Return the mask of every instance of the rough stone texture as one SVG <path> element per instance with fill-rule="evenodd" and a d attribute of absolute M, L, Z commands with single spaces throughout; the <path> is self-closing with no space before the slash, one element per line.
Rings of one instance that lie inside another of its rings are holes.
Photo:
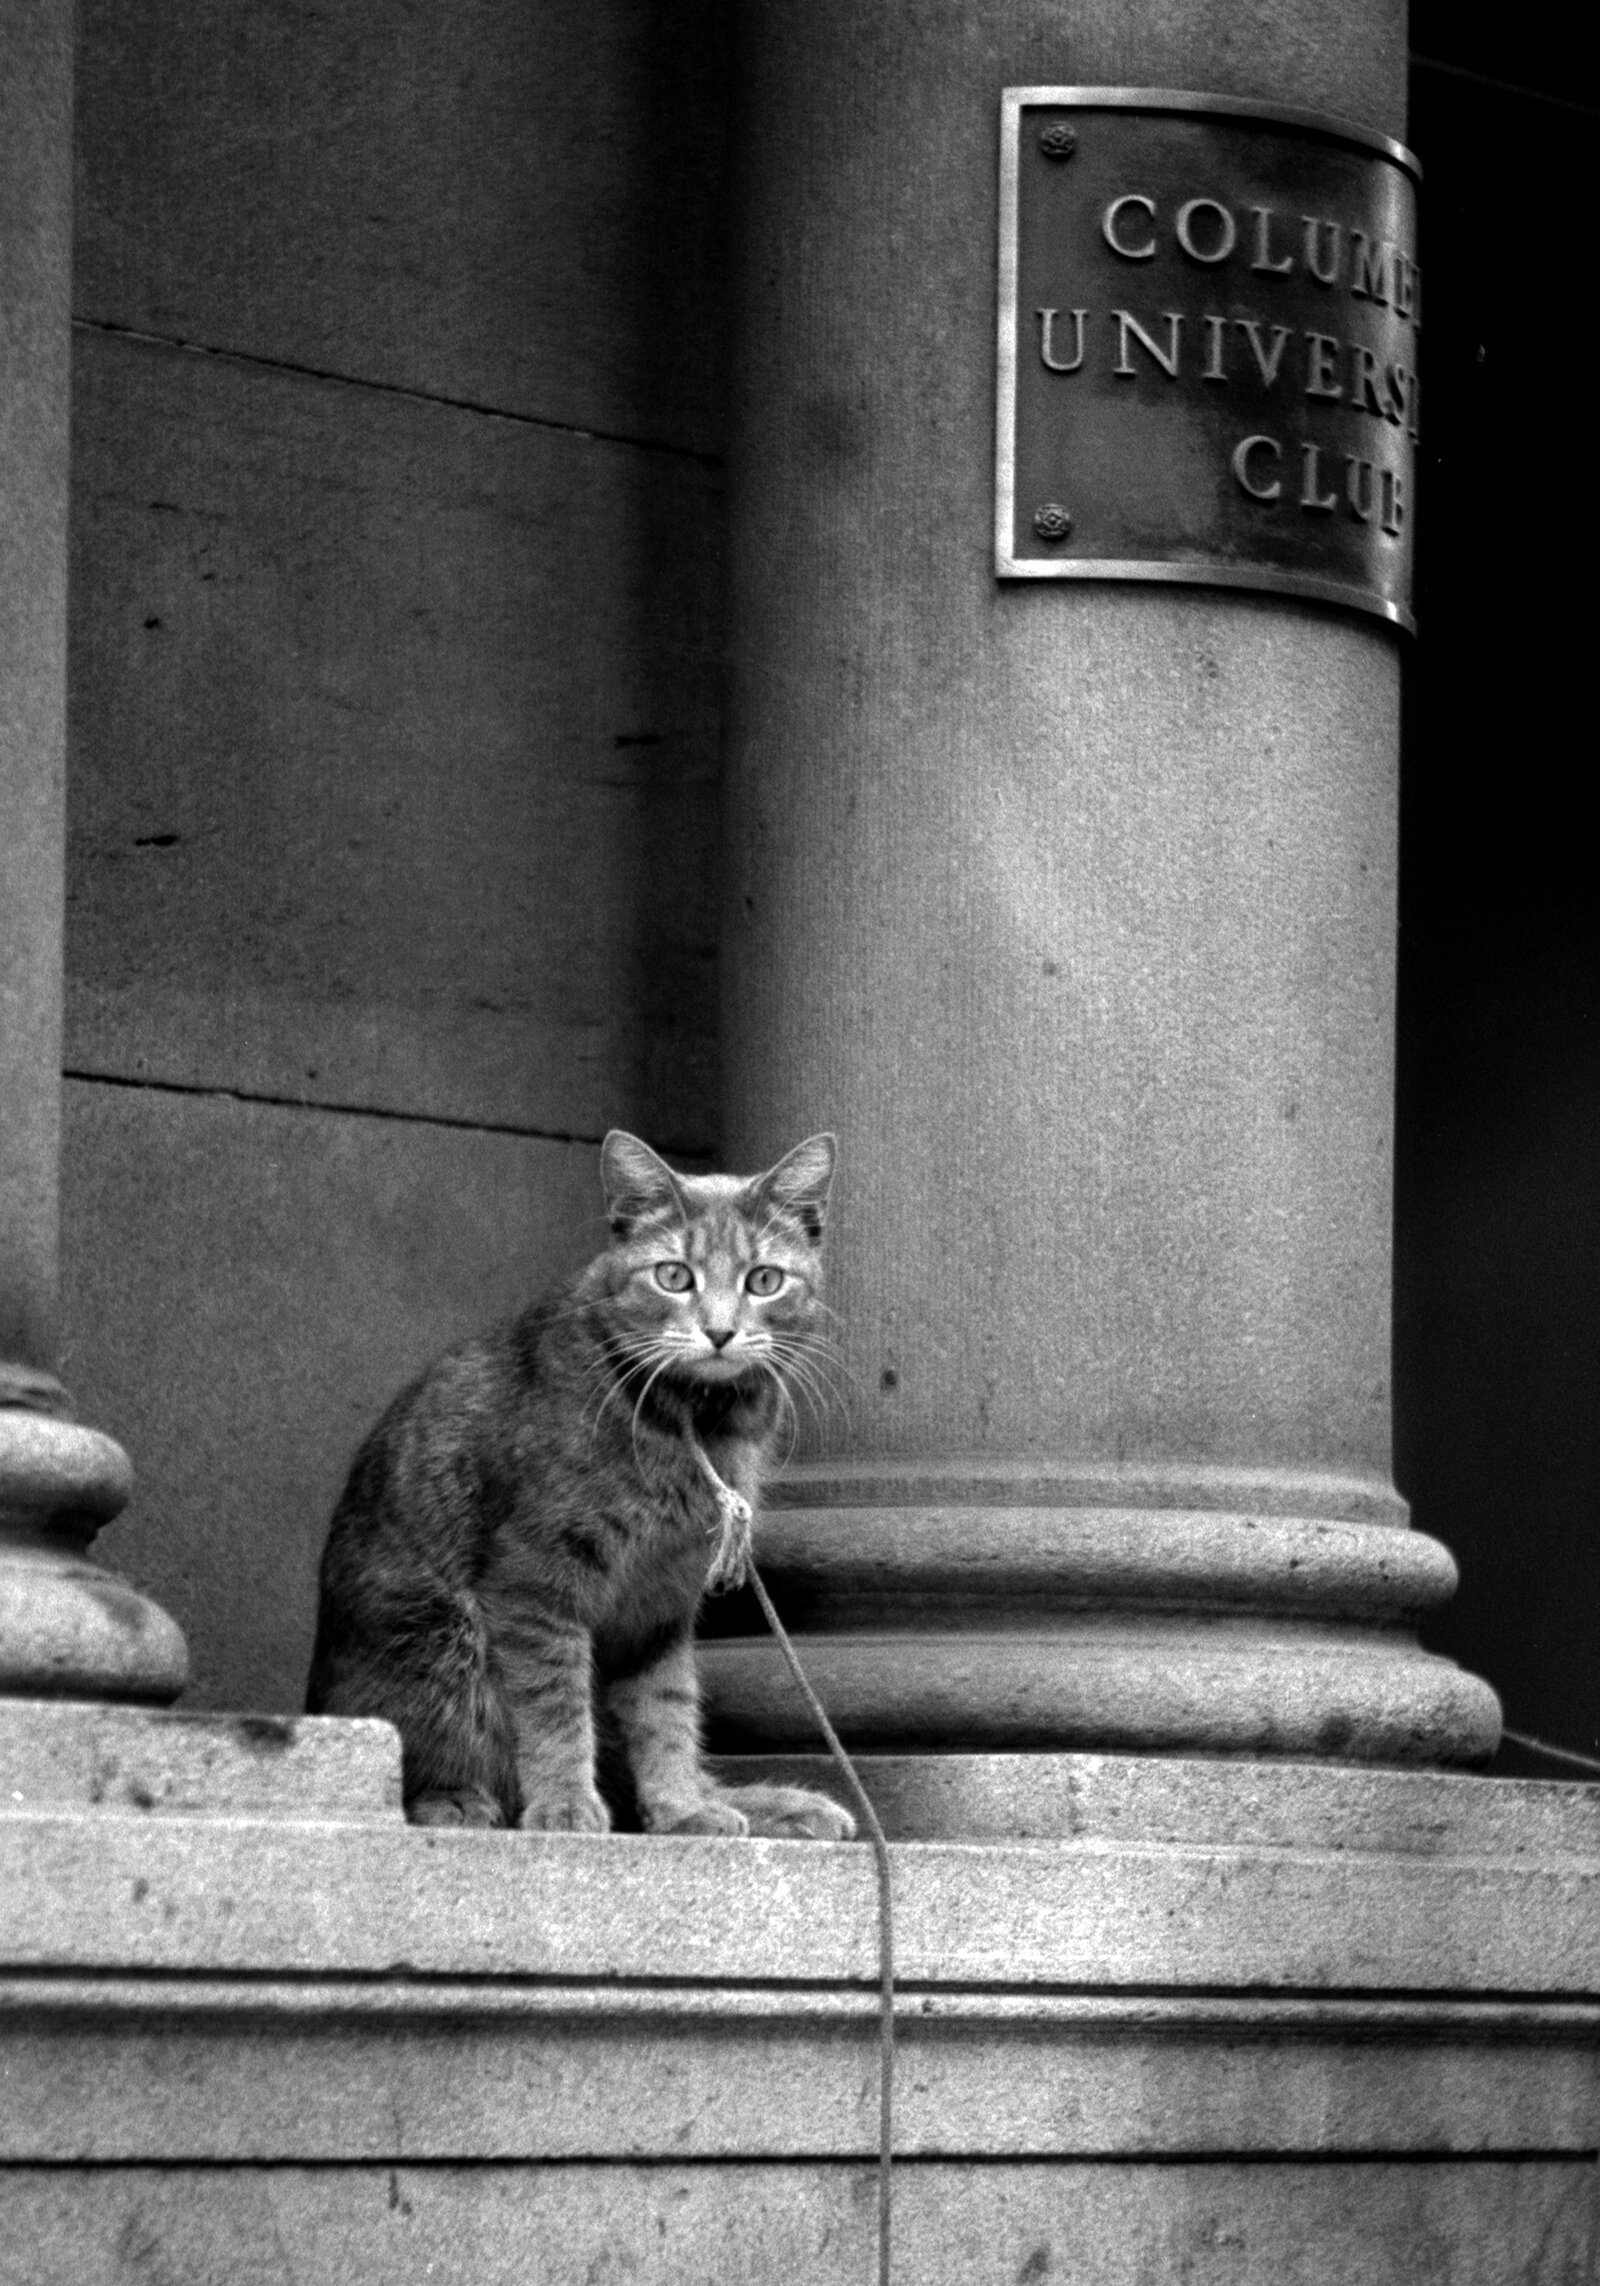
<path fill-rule="evenodd" d="M 74 1207 L 63 1238 L 63 1297 L 71 1339 L 63 1367 L 76 1391 L 139 1457 L 137 1485 L 127 1513 L 105 1532 L 98 1549 L 179 1617 L 194 1659 L 189 1704 L 293 1712 L 303 1705 L 315 1613 L 317 1567 L 329 1517 L 355 1448 L 388 1399 L 443 1345 L 495 1321 L 587 1258 L 604 1235 L 595 1149 L 414 1121 L 343 1120 L 321 1111 L 68 1082 L 63 1185 Z"/>
<path fill-rule="evenodd" d="M 1068 42 L 1056 7 L 937 5 L 908 18 L 831 4 L 799 14 L 779 3 L 751 9 L 739 117 L 757 122 L 741 177 L 743 254 L 730 542 L 734 669 L 727 1094 L 730 1149 L 757 1164 L 779 1138 L 827 1123 L 841 1132 L 835 1284 L 851 1395 L 846 1450 L 913 1463 L 947 1453 L 1387 1472 L 1397 640 L 1333 611 L 1244 597 L 994 581 L 991 563 L 995 114 L 1002 83 L 1090 78 L 1139 56 L 1136 82 L 1173 85 L 1204 55 L 1202 86 L 1311 104 L 1338 89 L 1345 112 L 1376 76 L 1342 77 L 1357 24 L 1402 81 L 1401 11 L 1280 7 L 1281 28 L 1246 60 L 1237 30 L 1211 52 L 1214 12 L 1116 5 L 1076 12 Z M 903 164 L 914 89 L 918 165 Z M 1357 115 L 1381 125 L 1390 109 L 1364 96 Z"/>
<path fill-rule="evenodd" d="M 68 999 L 68 1069 L 113 1084 L 70 1086 L 63 1294 L 69 1375 L 81 1405 L 127 1440 L 140 1489 L 105 1545 L 180 1612 L 194 1647 L 193 1703 L 292 1710 L 304 1689 L 318 1546 L 348 1454 L 379 1408 L 440 1343 L 509 1309 L 599 1239 L 591 1148 L 612 1120 L 702 1154 L 716 1138 L 714 1011 L 725 10 L 709 5 L 467 6 L 448 21 L 404 8 L 88 4 L 79 13 Z M 238 1100 L 266 1096 L 318 1106 L 298 1124 Z"/>
<path fill-rule="evenodd" d="M 1133 81 L 1323 108 L 1393 131 L 1403 103 L 1404 11 L 1386 0 L 1333 20 L 1310 0 L 1238 16 L 1203 7 L 936 4 L 906 14 L 759 0 L 745 11 L 736 111 L 743 133 L 730 493 L 731 828 L 724 964 L 728 1150 L 753 1164 L 808 1127 L 833 1126 L 843 1145 L 834 1236 L 842 1404 L 813 1438 L 841 1481 L 874 1468 L 898 1547 L 914 1551 L 924 1504 L 992 1505 L 995 1546 L 1030 1476 L 1040 1505 L 1117 1507 L 1120 1532 L 1165 1543 L 1203 1506 L 1236 1518 L 1236 1571 L 1279 1567 L 1248 1521 L 1263 1474 L 1300 1482 L 1303 1519 L 1404 1520 L 1389 1482 L 1389 1327 L 1398 647 L 1392 634 L 1337 612 L 1244 595 L 994 580 L 991 559 L 995 104 L 1005 83 Z M 1311 1625 L 1224 1635 L 1120 1610 L 1121 1648 L 1063 1621 L 1057 1642 L 975 1644 L 953 1610 L 912 1603 L 902 1643 L 813 1639 L 849 1740 L 1074 1743 L 1475 1759 L 1499 1736 L 1493 1694 L 1384 1643 L 1319 1645 Z M 717 1649 L 726 1713 L 772 1739 L 773 1653 Z M 1055 1630 L 1036 1575 L 1014 1589 L 1010 1623 Z M 843 1491 L 826 1517 L 847 1577 L 860 1506 Z M 1190 1579 L 1173 1612 L 1213 1610 L 1216 1582 Z M 1085 1611 L 1119 1609 L 1115 1591 L 1081 1578 Z"/>
<path fill-rule="evenodd" d="M 126 1453 L 109 1437 L 52 1413 L 0 1402 L 0 1692 L 164 1702 L 176 1696 L 187 1679 L 187 1651 L 180 1628 L 160 1606 L 87 1560 L 85 1551 L 104 1521 L 114 1518 L 128 1497 L 130 1474 Z M 9 1703 L 0 1697 L 0 1721 Z"/>
<path fill-rule="evenodd" d="M 0 1487 L 0 1505 L 11 1520 L 26 1517 L 31 1528 L 63 1527 L 85 1541 L 125 1506 L 133 1483 L 126 1453 L 108 1436 L 60 1418 L 56 1413 L 19 1405 L 6 1405 L 0 1412 Z"/>
<path fill-rule="evenodd" d="M 463 0 L 446 14 L 394 4 L 308 10 L 246 0 L 223 18 L 197 0 L 89 0 L 80 10 L 76 306 L 80 317 L 587 429 L 715 451 L 722 423 L 720 254 L 723 225 L 727 8 L 723 1 L 545 0 L 534 10 Z"/>
<path fill-rule="evenodd" d="M 106 1809 L 180 1818 L 202 1815 L 395 1824 L 401 1815 L 399 1739 L 391 1725 L 379 1721 L 239 1713 L 222 1718 L 111 1705 L 2 1699 L 0 1703 L 0 1815 Z"/>
<path fill-rule="evenodd" d="M 0 1361 L 51 1370 L 55 1362 L 63 726 L 65 705 L 68 333 L 70 238 L 71 9 L 55 0 L 6 0 L 0 12 L 0 493 L 0 973 Z"/>
<path fill-rule="evenodd" d="M 1091 1810 L 1071 1843 L 905 1844 L 896 1849 L 896 1964 L 907 1987 L 1104 1991 L 1115 1988 L 1508 1997 L 1561 1993 L 1600 1996 L 1600 1854 L 1594 1833 L 1596 1790 L 1394 1773 L 1314 1772 L 1303 1796 L 1296 1767 L 1235 1766 L 1209 1800 L 1222 1829 L 1206 1831 L 1182 1764 L 1153 1764 L 1177 1773 L 1176 1839 L 1160 1839 L 1161 1807 L 1146 1797 L 1131 1838 Z M 114 1962 L 130 1973 L 462 1976 L 659 1981 L 736 1983 L 877 1984 L 876 1882 L 866 1846 L 617 1836 L 571 1837 L 221 1817 L 214 1819 L 1 1807 L 0 1963 L 66 1972 Z M 1231 1838 L 1231 1805 L 1262 1793 L 1277 1815 L 1243 1819 L 1248 1839 Z M 1542 1802 L 1531 1833 L 1519 1833 L 1518 1801 L 1530 1792 Z M 1361 1846 L 1343 1846 L 1348 1804 Z"/>
<path fill-rule="evenodd" d="M 32 2159 L 121 2165 L 171 2156 L 217 2163 L 681 2158 L 706 2161 L 865 2156 L 876 2142 L 875 2001 L 861 1993 L 419 1982 L 290 1982 L 46 1977 L 0 1983 L 0 2146 L 9 2165 Z M 919 1994 L 906 1994 L 898 2031 L 896 2154 L 918 2160 L 1230 2152 L 1255 2155 L 1581 2150 L 1600 2128 L 1595 2005 Z"/>
<path fill-rule="evenodd" d="M 1094 1612 L 991 1633 L 969 1624 L 942 1633 L 925 1626 L 805 1636 L 805 1671 L 841 1734 L 860 1747 L 921 1746 L 925 1751 L 1103 1745 L 1157 1752 L 1191 1750 L 1198 1741 L 1217 1753 L 1335 1755 L 1354 1761 L 1394 1764 L 1482 1763 L 1501 1735 L 1499 1703 L 1487 1686 L 1403 1636 L 1309 1624 Z M 755 1638 L 707 1643 L 700 1654 L 712 1740 L 794 1750 L 816 1739 L 817 1725 L 775 1641 Z"/>
<path fill-rule="evenodd" d="M 172 1697 L 185 1677 L 183 1637 L 167 1615 L 84 1559 L 83 1546 L 126 1496 L 127 1459 L 106 1437 L 67 1421 L 56 1369 L 60 1107 L 72 71 L 71 10 L 50 0 L 7 0 L 0 8 L 0 1690 Z"/>
<path fill-rule="evenodd" d="M 864 1846 L 421 1831 L 399 1818 L 393 1736 L 380 1725 L 208 1719 L 54 1708 L 79 1730 L 79 1752 L 55 1763 L 52 1800 L 0 1801 L 0 2159 L 8 2225 L 0 2275 L 44 2285 L 132 2265 L 185 2286 L 270 2278 L 479 2276 L 719 2278 L 871 2276 L 877 2083 L 876 1872 Z M 895 2277 L 945 2280 L 1214 2278 L 1219 2286 L 1414 2278 L 1572 2286 L 1592 2253 L 1600 2108 L 1600 1790 L 1381 1773 L 1077 1757 L 1064 1773 L 1078 1809 L 1071 1838 L 1048 1845 L 895 1846 L 898 2074 Z M 247 1816 L 234 1772 L 254 1758 Z"/>
<path fill-rule="evenodd" d="M 167 1703 L 181 1692 L 188 1677 L 186 1645 L 179 1625 L 150 1598 L 85 1560 L 74 1543 L 8 1537 L 0 1561 L 0 1688 L 7 1692 Z M 0 1468 L 4 1462 L 5 1435 L 0 1423 Z"/>
<path fill-rule="evenodd" d="M 1487 1685 L 1417 1648 L 1414 1626 L 1454 1592 L 1455 1568 L 1441 1545 L 1383 1522 L 1341 1522 L 1295 1513 L 1318 1500 L 1391 1516 L 1398 1499 L 1381 1481 L 1309 1479 L 1260 1471 L 1251 1513 L 1178 1503 L 1239 1494 L 1236 1478 L 1108 1465 L 1060 1473 L 925 1471 L 918 1503 L 858 1505 L 896 1483 L 896 1471 L 864 1470 L 855 1481 L 817 1468 L 795 1471 L 762 1521 L 757 1544 L 761 1573 L 787 1626 L 805 1631 L 805 1667 L 843 1733 L 860 1746 L 980 1747 L 1095 1744 L 1173 1751 L 1203 1738 L 1213 1751 L 1316 1755 L 1395 1763 L 1482 1761 L 1499 1739 L 1499 1705 Z M 816 1723 L 750 1595 L 716 1600 L 702 1613 L 702 1673 L 714 1739 L 799 1749 L 816 1742 Z M 956 1499 L 1010 1492 L 1004 1505 L 954 1505 Z M 969 1803 L 976 1764 L 947 1804 Z M 1058 1505 L 1023 1505 L 1053 1493 Z"/>
<path fill-rule="evenodd" d="M 663 2167 L 131 2170 L 97 2177 L 18 2169 L 7 2182 L 9 2234 L 0 2261 L 5 2286 L 71 2286 L 133 2263 L 175 2285 L 336 2286 L 367 2276 L 400 2286 L 448 2277 L 519 2286 L 536 2262 L 540 2286 L 591 2286 L 611 2278 L 646 2277 L 658 2286 L 744 2286 L 763 2277 L 806 2286 L 869 2286 L 876 2273 L 872 2170 L 814 2165 L 706 2169 Z M 1399 2286 L 1434 2277 L 1461 2286 L 1577 2286 L 1593 2250 L 1593 2164 L 1575 2162 L 1257 2167 L 1191 2162 L 1158 2170 L 1067 2164 L 906 2168 L 899 2181 L 897 2278 L 954 2286 L 1031 2286 L 1066 2278 L 1076 2286 L 1328 2286 L 1332 2280 Z"/>
<path fill-rule="evenodd" d="M 663 1147 L 705 1148 L 711 1094 L 715 886 L 709 870 L 716 765 L 715 476 L 692 460 L 386 393 L 80 332 L 75 384 L 74 619 L 66 1057 L 69 1070 L 597 1139 L 611 1123 L 645 1127 Z"/>
<path fill-rule="evenodd" d="M 1600 1794 L 1589 1784 L 1479 1782 L 1293 1762 L 1276 1763 L 1131 1754 L 1033 1753 L 858 1755 L 854 1764 L 891 1840 L 973 1839 L 1084 1840 L 1138 1847 L 1203 1845 L 1221 1833 L 1240 1846 L 1297 1849 L 1326 1844 L 1340 1851 L 1486 1858 L 1577 1857 L 1600 1853 Z M 827 1754 L 713 1757 L 714 1765 L 731 1784 L 766 1778 L 838 1788 L 841 1774 Z"/>
<path fill-rule="evenodd" d="M 730 1107 L 748 1100 L 733 1156 L 758 1164 L 777 1138 L 829 1123 L 842 1137 L 834 1283 L 849 1391 L 848 1450 L 916 1462 L 946 1452 L 1386 1471 L 1395 662 L 1385 635 L 1273 605 L 1100 592 L 970 598 L 971 646 L 895 576 L 899 517 L 849 507 L 863 537 L 817 581 L 829 604 L 810 657 L 785 551 L 753 548 L 734 590 L 765 589 L 775 664 L 756 668 L 783 728 L 746 691 L 743 738 L 761 765 L 740 782 L 730 966 Z M 898 447 L 932 493 L 921 561 L 976 588 L 988 569 L 959 536 L 983 529 L 971 469 L 932 479 L 922 435 Z M 863 725 L 852 681 L 903 658 L 909 687 Z M 867 595 L 904 596 L 899 631 L 874 626 Z M 1002 691 L 972 692 L 992 643 L 1005 662 Z M 961 722 L 940 721 L 936 702 L 953 688 L 971 701 Z M 959 431 L 977 457 L 976 391 Z M 786 734 L 804 747 L 805 763 L 778 760 Z M 865 470 L 888 449 L 860 444 Z"/>

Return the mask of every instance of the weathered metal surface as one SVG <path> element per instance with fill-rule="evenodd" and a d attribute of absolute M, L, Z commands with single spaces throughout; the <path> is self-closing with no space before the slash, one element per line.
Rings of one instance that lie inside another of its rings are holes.
<path fill-rule="evenodd" d="M 1165 90 L 1033 87 L 1004 92 L 1001 161 L 996 571 L 1003 578 L 1130 578 L 1276 590 L 1354 606 L 1409 628 L 1419 405 L 1416 161 L 1398 144 L 1338 121 Z"/>

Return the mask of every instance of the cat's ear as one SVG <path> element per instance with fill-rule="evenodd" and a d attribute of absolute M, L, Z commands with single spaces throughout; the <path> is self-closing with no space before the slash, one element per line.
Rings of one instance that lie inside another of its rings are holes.
<path fill-rule="evenodd" d="M 825 1132 L 805 1140 L 758 1180 L 758 1196 L 795 1216 L 814 1243 L 822 1237 L 837 1154 L 836 1138 Z"/>
<path fill-rule="evenodd" d="M 666 1209 L 681 1215 L 685 1212 L 683 1194 L 671 1169 L 648 1145 L 628 1132 L 614 1129 L 607 1133 L 601 1147 L 601 1175 L 612 1232 L 622 1237 L 643 1216 Z"/>

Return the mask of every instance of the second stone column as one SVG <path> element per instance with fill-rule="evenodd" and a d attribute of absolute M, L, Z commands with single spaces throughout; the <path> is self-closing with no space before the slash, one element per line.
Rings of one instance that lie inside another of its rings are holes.
<path fill-rule="evenodd" d="M 1063 18 L 1046 0 L 938 0 L 912 10 L 755 0 L 744 10 L 731 589 L 733 692 L 726 967 L 727 1164 L 759 1165 L 821 1126 L 841 1137 L 833 1270 L 842 1393 L 786 1475 L 762 1540 L 764 1567 L 846 1742 L 871 1750 L 978 1754 L 1105 1747 L 1398 1762 L 1478 1760 L 1498 1736 L 1492 1692 L 1416 1646 L 1415 1620 L 1454 1587 L 1448 1553 L 1412 1532 L 1390 1476 L 1389 1347 L 1398 635 L 1336 609 L 1232 591 L 996 581 L 992 562 L 996 129 L 1003 86 L 1136 80 L 1343 113 L 1390 135 L 1403 127 L 1404 12 L 1283 5 L 1239 52 L 1206 12 L 1102 4 Z M 760 1636 L 726 1634 L 705 1652 L 717 1744 L 792 1755 L 812 1743 L 804 1710 Z"/>

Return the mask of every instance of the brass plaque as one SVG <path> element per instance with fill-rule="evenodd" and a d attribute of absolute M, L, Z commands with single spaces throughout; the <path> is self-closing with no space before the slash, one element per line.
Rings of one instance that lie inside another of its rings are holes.
<path fill-rule="evenodd" d="M 1402 146 L 1335 120 L 1161 89 L 1019 88 L 1004 92 L 1001 161 L 996 569 L 999 577 L 1179 581 L 1274 591 L 1347 604 L 1410 628 L 1421 280 L 1416 257 L 1416 162 Z"/>

